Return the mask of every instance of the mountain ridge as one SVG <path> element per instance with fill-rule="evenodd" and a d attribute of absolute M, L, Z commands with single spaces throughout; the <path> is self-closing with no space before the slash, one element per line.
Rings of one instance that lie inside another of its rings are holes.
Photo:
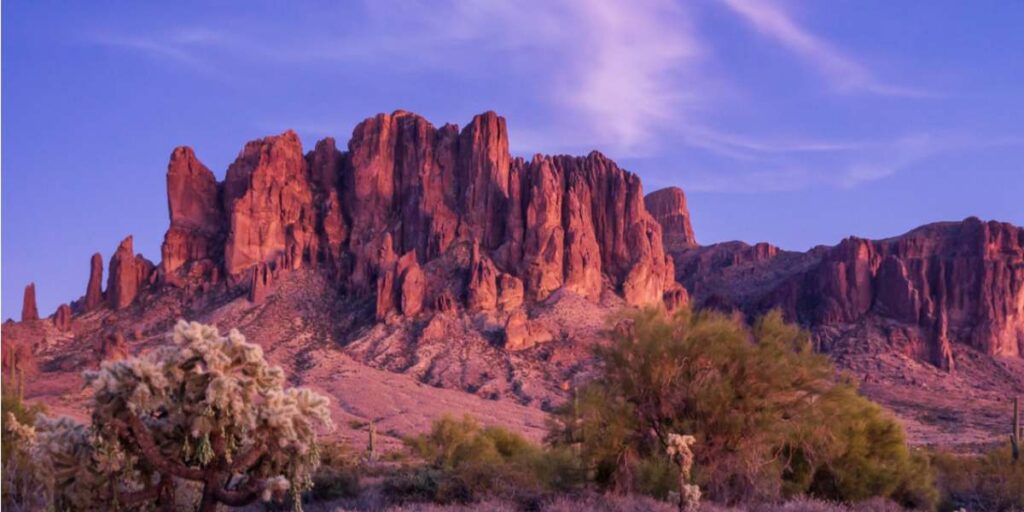
<path fill-rule="evenodd" d="M 736 312 L 752 318 L 774 307 L 809 329 L 819 347 L 883 396 L 917 378 L 935 383 L 935 390 L 967 386 L 956 395 L 980 407 L 999 399 L 996 389 L 1024 389 L 1024 284 L 1024 228 L 974 219 L 926 226 L 877 242 L 854 237 L 805 252 L 783 251 L 767 243 L 698 245 L 684 191 L 673 186 L 644 195 L 640 179 L 595 150 L 586 156 L 536 155 L 528 160 L 509 154 L 506 121 L 492 111 L 478 115 L 463 129 L 449 123 L 438 128 L 419 115 L 398 111 L 368 118 L 356 126 L 344 150 L 328 137 L 306 152 L 294 131 L 247 142 L 220 182 L 188 146 L 172 150 L 167 171 L 169 224 L 158 265 L 135 253 L 129 235 L 110 258 L 105 291 L 102 255 L 92 255 L 86 293 L 47 319 L 4 323 L 5 365 L 14 357 L 54 382 L 62 382 L 105 357 L 120 357 L 164 343 L 162 335 L 181 316 L 239 328 L 299 381 L 330 371 L 320 358 L 334 350 L 361 364 L 403 374 L 424 385 L 462 390 L 488 401 L 508 402 L 546 410 L 564 400 L 570 385 L 593 368 L 591 347 L 600 342 L 618 309 L 656 304 L 671 310 L 686 305 Z M 53 382 L 36 386 L 37 397 L 53 396 Z M 977 438 L 983 438 L 993 421 L 980 417 Z M 887 404 L 908 418 L 916 413 L 891 400 Z M 926 408 L 936 399 L 925 397 L 915 407 Z"/>

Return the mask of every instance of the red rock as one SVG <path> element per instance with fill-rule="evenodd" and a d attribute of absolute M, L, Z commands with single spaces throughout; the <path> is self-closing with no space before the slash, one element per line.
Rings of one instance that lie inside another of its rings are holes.
<path fill-rule="evenodd" d="M 666 310 L 670 312 L 675 311 L 689 303 L 689 297 L 686 288 L 681 285 L 677 284 L 665 291 L 663 300 Z"/>
<path fill-rule="evenodd" d="M 547 330 L 540 326 L 529 320 L 525 312 L 520 310 L 511 314 L 506 322 L 504 330 L 504 336 L 505 340 L 504 347 L 510 351 L 517 351 L 529 349 L 539 344 L 551 341 L 553 337 Z"/>
<path fill-rule="evenodd" d="M 53 323 L 56 328 L 62 331 L 66 331 L 70 330 L 72 318 L 72 314 L 71 307 L 67 304 L 61 304 L 57 309 L 53 316 Z"/>
<path fill-rule="evenodd" d="M 473 117 L 472 122 L 462 130 L 459 142 L 460 169 L 459 184 L 463 201 L 462 211 L 474 213 L 467 219 L 474 232 L 474 236 L 486 250 L 494 250 L 505 240 L 505 224 L 509 200 L 509 176 L 510 158 L 508 146 L 508 134 L 505 119 L 492 111 Z"/>
<path fill-rule="evenodd" d="M 496 309 L 498 297 L 497 282 L 497 271 L 491 259 L 481 255 L 479 245 L 473 244 L 469 281 L 467 285 L 467 309 L 471 311 L 491 311 Z"/>
<path fill-rule="evenodd" d="M 255 266 L 252 270 L 248 300 L 254 304 L 258 304 L 263 302 L 268 294 L 268 290 L 272 282 L 272 276 L 269 268 L 267 264 L 261 262 Z"/>
<path fill-rule="evenodd" d="M 229 230 L 224 251 L 224 266 L 228 275 L 234 276 L 259 263 L 272 261 L 284 253 L 294 269 L 308 259 L 311 246 L 315 243 L 315 213 L 306 163 L 298 137 L 292 130 L 280 135 L 249 142 L 229 168 L 223 186 L 223 208 L 229 220 Z"/>
<path fill-rule="evenodd" d="M 110 265 L 107 289 L 107 298 L 111 306 L 115 309 L 123 309 L 132 304 L 143 287 L 148 284 L 150 275 L 154 269 L 154 265 L 141 256 L 133 254 L 133 243 L 132 236 L 128 236 L 120 244 L 110 261 Z"/>
<path fill-rule="evenodd" d="M 117 361 L 125 359 L 129 356 L 130 350 L 124 336 L 119 332 L 112 332 L 100 337 L 96 347 L 96 355 L 99 361 Z"/>
<path fill-rule="evenodd" d="M 34 283 L 31 283 L 25 287 L 23 297 L 23 304 L 21 318 L 21 322 L 39 321 L 39 316 L 36 301 L 35 288 Z"/>
<path fill-rule="evenodd" d="M 188 147 L 178 147 L 172 152 L 167 171 L 167 189 L 170 223 L 170 227 L 165 235 L 161 251 L 162 256 L 161 269 L 165 281 L 176 283 L 176 273 L 184 264 L 219 258 L 223 249 L 223 235 L 225 224 L 222 206 L 218 193 L 218 184 L 213 173 L 197 159 L 192 149 Z"/>
<path fill-rule="evenodd" d="M 525 182 L 529 184 L 527 188 L 529 198 L 525 209 L 525 218 L 523 250 L 523 277 L 525 288 L 529 297 L 535 300 L 543 300 L 560 287 L 563 282 L 564 243 L 565 239 L 562 224 L 562 186 L 560 174 L 550 159 L 542 158 L 538 154 L 527 168 Z"/>
<path fill-rule="evenodd" d="M 341 181 L 345 161 L 344 154 L 337 150 L 334 139 L 328 138 L 318 142 L 314 150 L 307 156 L 318 214 L 319 247 L 323 258 L 332 269 L 340 270 L 348 232 L 348 226 L 342 210 L 339 185 Z"/>
<path fill-rule="evenodd" d="M 377 279 L 376 310 L 376 317 L 378 321 L 384 320 L 395 308 L 396 303 L 395 292 L 395 269 L 390 269 L 382 272 Z"/>
<path fill-rule="evenodd" d="M 426 277 L 418 263 L 415 250 L 411 250 L 402 257 L 397 264 L 396 270 L 400 281 L 400 289 L 401 311 L 406 317 L 412 317 L 418 314 L 423 308 L 426 283 Z"/>
<path fill-rule="evenodd" d="M 518 308 L 523 304 L 524 296 L 524 287 L 521 280 L 509 274 L 503 273 L 497 278 L 498 290 L 498 297 L 497 304 L 502 311 L 510 311 Z"/>
<path fill-rule="evenodd" d="M 685 194 L 679 187 L 668 187 L 645 195 L 644 202 L 647 210 L 661 226 L 663 243 L 667 251 L 676 251 L 696 246 L 697 244 L 691 222 L 691 218 L 687 205 Z"/>
<path fill-rule="evenodd" d="M 102 305 L 103 301 L 103 294 L 101 289 L 103 276 L 103 260 L 100 253 L 96 253 L 92 255 L 90 263 L 90 273 L 84 301 L 84 308 L 86 312 L 93 311 Z"/>
<path fill-rule="evenodd" d="M 834 326 L 870 325 L 884 319 L 904 328 L 872 330 L 869 337 L 882 340 L 875 346 L 896 346 L 909 328 L 921 333 L 908 337 L 921 347 L 912 351 L 918 358 L 949 370 L 953 369 L 957 343 L 967 344 L 987 354 L 997 356 L 1020 356 L 1024 351 L 1024 229 L 1009 224 L 968 219 L 962 222 L 930 224 L 893 238 L 873 241 L 850 237 L 833 248 L 817 248 L 807 253 L 782 253 L 769 245 L 763 252 L 742 244 L 728 244 L 674 252 L 680 267 L 680 278 L 699 295 L 698 305 L 727 304 L 752 314 L 779 307 L 790 320 L 798 321 L 825 337 L 836 338 Z M 829 346 L 843 341 L 830 338 Z"/>
<path fill-rule="evenodd" d="M 444 313 L 454 311 L 456 308 L 456 301 L 449 292 L 444 291 L 436 295 L 433 306 L 436 311 L 440 313 Z"/>

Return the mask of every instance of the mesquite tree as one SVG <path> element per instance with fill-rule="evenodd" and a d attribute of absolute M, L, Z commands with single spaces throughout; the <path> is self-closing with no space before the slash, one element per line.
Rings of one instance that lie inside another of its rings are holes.
<path fill-rule="evenodd" d="M 113 506 L 130 508 L 155 506 L 173 511 L 177 487 L 198 489 L 198 511 L 215 511 L 218 505 L 243 506 L 260 499 L 280 498 L 290 490 L 299 506 L 298 494 L 312 486 L 311 474 L 319 464 L 317 428 L 331 429 L 327 398 L 305 388 L 284 388 L 285 378 L 281 368 L 268 365 L 259 346 L 249 343 L 235 329 L 223 337 L 215 327 L 180 321 L 173 332 L 173 344 L 124 361 L 104 362 L 99 371 L 86 372 L 85 379 L 93 391 L 91 427 L 66 418 L 40 420 L 33 431 L 20 434 L 27 440 L 35 465 L 34 474 L 45 487 L 55 509 L 108 510 Z"/>

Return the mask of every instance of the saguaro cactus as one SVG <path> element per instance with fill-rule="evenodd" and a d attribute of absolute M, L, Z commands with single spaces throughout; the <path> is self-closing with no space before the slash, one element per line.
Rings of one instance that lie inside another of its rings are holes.
<path fill-rule="evenodd" d="M 689 484 L 694 457 L 691 447 L 696 441 L 695 437 L 691 435 L 669 434 L 666 451 L 670 458 L 678 465 L 680 470 L 679 481 L 680 494 L 679 507 L 680 512 L 693 512 L 698 509 L 702 493 L 698 485 Z"/>
<path fill-rule="evenodd" d="M 367 460 L 370 462 L 376 462 L 378 457 L 377 456 L 376 444 L 377 440 L 377 434 L 375 422 L 371 420 L 368 427 L 369 433 L 367 452 Z"/>

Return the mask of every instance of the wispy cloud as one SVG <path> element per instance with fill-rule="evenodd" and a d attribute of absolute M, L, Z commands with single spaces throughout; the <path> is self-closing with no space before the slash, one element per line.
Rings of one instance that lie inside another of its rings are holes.
<path fill-rule="evenodd" d="M 244 76 L 228 69 L 249 63 L 263 75 L 270 69 L 315 73 L 322 69 L 342 67 L 397 75 L 436 76 L 494 88 L 495 74 L 508 81 L 495 97 L 516 96 L 512 104 L 529 101 L 529 120 L 513 119 L 512 146 L 517 153 L 602 150 L 617 158 L 655 156 L 670 151 L 677 155 L 714 155 L 722 172 L 697 174 L 699 182 L 682 184 L 695 189 L 786 190 L 819 186 L 854 187 L 889 176 L 951 148 L 979 143 L 961 138 L 924 136 L 910 125 L 893 127 L 884 134 L 839 128 L 833 136 L 787 128 L 801 123 L 780 122 L 744 124 L 728 114 L 719 118 L 716 113 L 750 109 L 755 120 L 759 102 L 774 100 L 734 76 L 716 53 L 718 35 L 701 31 L 708 25 L 703 15 L 720 7 L 663 0 L 528 0 L 491 2 L 371 0 L 305 21 L 303 31 L 283 30 L 272 19 L 230 24 L 208 21 L 219 29 L 180 26 L 138 35 L 95 35 L 92 42 L 128 49 L 206 73 Z M 870 65 L 802 26 L 783 4 L 770 0 L 721 0 L 730 12 L 807 63 L 809 72 L 820 74 L 834 92 L 901 97 L 931 96 L 930 92 L 897 85 L 880 78 Z M 334 122 L 307 113 L 302 117 L 310 133 L 330 130 Z M 828 100 L 841 102 L 871 101 L 843 93 Z M 360 21 L 341 28 L 331 20 L 343 15 Z M 459 120 L 466 112 L 452 112 L 447 120 Z M 490 99 L 486 88 L 471 93 Z M 376 105 L 369 108 L 384 110 L 401 105 Z M 731 104 L 738 97 L 743 105 Z"/>
<path fill-rule="evenodd" d="M 824 39 L 817 36 L 797 24 L 789 14 L 779 5 L 769 0 L 722 0 L 724 4 L 751 24 L 761 33 L 775 40 L 804 59 L 816 68 L 839 90 L 845 92 L 864 92 L 886 96 L 925 97 L 936 96 L 931 92 L 910 87 L 893 85 L 879 80 L 869 68 L 843 52 Z"/>

